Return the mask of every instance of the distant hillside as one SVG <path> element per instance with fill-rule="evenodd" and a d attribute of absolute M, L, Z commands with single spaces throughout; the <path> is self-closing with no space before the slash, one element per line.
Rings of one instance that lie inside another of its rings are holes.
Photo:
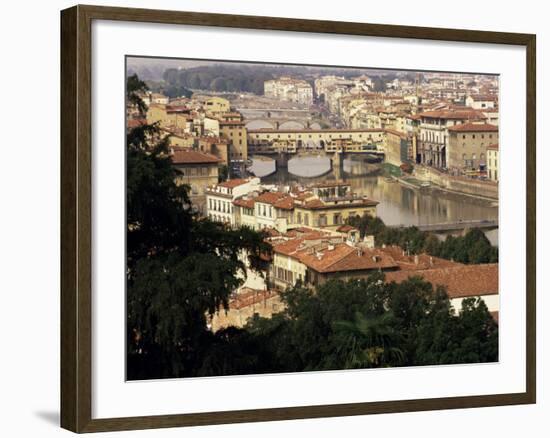
<path fill-rule="evenodd" d="M 283 65 L 261 64 L 191 60 L 144 58 L 129 58 L 127 66 L 128 75 L 136 73 L 141 79 L 145 80 L 153 91 L 162 91 L 170 97 L 190 95 L 190 89 L 218 92 L 249 92 L 262 95 L 265 81 L 286 75 L 307 80 L 311 84 L 315 78 L 324 75 L 334 75 L 350 77 L 366 74 L 372 77 L 375 82 L 375 91 L 384 91 L 386 83 L 396 77 L 411 74 L 406 72 L 343 67 L 323 67 L 292 65 Z"/>

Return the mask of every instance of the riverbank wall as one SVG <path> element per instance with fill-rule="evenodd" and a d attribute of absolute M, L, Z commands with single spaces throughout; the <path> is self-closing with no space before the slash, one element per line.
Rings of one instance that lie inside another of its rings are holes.
<path fill-rule="evenodd" d="M 483 181 L 465 177 L 457 176 L 453 176 L 439 171 L 433 168 L 417 166 L 415 167 L 414 176 L 417 180 L 435 185 L 439 189 L 458 194 L 494 201 L 498 201 L 498 183 L 491 181 Z"/>

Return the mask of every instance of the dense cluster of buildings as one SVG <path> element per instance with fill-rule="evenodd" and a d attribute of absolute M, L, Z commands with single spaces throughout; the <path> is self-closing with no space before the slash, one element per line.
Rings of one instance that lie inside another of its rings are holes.
<path fill-rule="evenodd" d="M 274 98 L 279 100 L 293 102 L 307 105 L 311 105 L 313 102 L 313 88 L 307 81 L 284 76 L 277 79 L 270 80 L 264 82 L 264 95 L 267 97 Z"/>
<path fill-rule="evenodd" d="M 377 201 L 353 193 L 349 184 L 338 182 L 317 183 L 306 186 L 274 186 L 262 184 L 259 178 L 226 178 L 226 172 L 237 164 L 243 167 L 253 153 L 294 154 L 304 150 L 323 151 L 327 153 L 383 153 L 385 162 L 398 166 L 407 163 L 424 168 L 434 169 L 449 177 L 462 176 L 499 180 L 499 142 L 498 81 L 491 76 L 426 73 L 399 77 L 386 83 L 384 91 L 376 91 L 374 81 L 364 75 L 353 78 L 334 76 L 320 76 L 309 82 L 286 76 L 264 82 L 265 97 L 311 106 L 315 103 L 337 116 L 340 124 L 328 129 L 312 129 L 309 125 L 303 129 L 247 129 L 243 115 L 231 107 L 229 100 L 216 96 L 169 99 L 160 93 L 145 93 L 141 96 L 147 107 L 145 118 L 132 105 L 128 105 L 128 130 L 145 122 L 158 124 L 162 136 L 168 137 L 171 160 L 178 172 L 177 183 L 188 185 L 192 202 L 202 216 L 231 227 L 245 227 L 266 232 L 273 250 L 267 271 L 262 276 L 249 271 L 243 286 L 231 299 L 229 312 L 215 317 L 211 326 L 243 325 L 248 317 L 256 313 L 267 316 L 282 309 L 278 292 L 299 282 L 314 287 L 332 279 L 364 278 L 374 272 L 385 272 L 387 281 L 401 282 L 412 276 L 420 275 L 435 286 L 445 286 L 456 309 L 465 297 L 482 297 L 492 312 L 498 312 L 498 265 L 464 265 L 424 254 L 411 255 L 399 247 L 376 247 L 372 236 L 360 236 L 359 231 L 347 224 L 350 217 L 376 214 Z"/>
<path fill-rule="evenodd" d="M 498 182 L 498 172 L 489 172 L 488 151 L 493 155 L 493 163 L 498 163 L 498 125 L 499 121 L 498 98 L 498 79 L 492 76 L 438 73 L 426 73 L 421 77 L 397 78 L 387 83 L 384 92 L 374 92 L 371 83 L 362 76 L 354 80 L 331 76 L 324 76 L 315 80 L 316 95 L 323 100 L 331 112 L 338 115 L 343 124 L 350 130 L 378 130 L 384 133 L 384 141 L 381 146 L 386 154 L 386 161 L 399 166 L 405 162 L 427 166 L 456 175 L 485 177 Z"/>
<path fill-rule="evenodd" d="M 307 287 L 315 287 L 332 280 L 364 279 L 375 272 L 384 272 L 386 282 L 400 283 L 412 277 L 421 277 L 432 284 L 434 288 L 441 286 L 445 287 L 453 307 L 458 313 L 464 299 L 475 297 L 483 300 L 494 317 L 498 318 L 499 305 L 498 288 L 498 264 L 467 265 L 424 254 L 412 255 L 398 246 L 375 246 L 371 235 L 361 239 L 358 230 L 348 225 L 343 225 L 333 229 L 302 226 L 283 232 L 271 229 L 267 239 L 272 246 L 273 251 L 269 261 L 269 265 L 264 276 L 250 275 L 242 289 L 232 297 L 229 303 L 229 311 L 220 313 L 213 317 L 212 326 L 216 329 L 228 325 L 244 326 L 248 318 L 256 314 L 267 317 L 282 310 L 283 304 L 278 293 L 299 283 Z"/>
<path fill-rule="evenodd" d="M 374 272 L 385 272 L 387 282 L 394 281 L 398 283 L 410 277 L 421 276 L 435 286 L 441 285 L 446 287 L 453 306 L 459 310 L 464 297 L 482 297 L 492 312 L 498 312 L 498 264 L 467 265 L 424 254 L 412 255 L 398 246 L 375 247 L 374 236 L 361 236 L 359 230 L 347 224 L 350 217 L 367 215 L 376 216 L 377 201 L 354 195 L 348 183 L 318 183 L 305 187 L 278 187 L 262 185 L 258 178 L 231 180 L 214 185 L 207 192 L 207 214 L 211 220 L 224 223 L 232 227 L 244 226 L 266 232 L 266 238 L 273 249 L 265 275 L 258 275 L 250 271 L 243 286 L 232 298 L 229 312 L 214 317 L 212 325 L 218 328 L 225 325 L 243 325 L 248 317 L 256 313 L 266 316 L 281 310 L 282 303 L 277 293 L 299 282 L 309 287 L 319 286 L 332 279 L 344 280 L 365 278 Z"/>
<path fill-rule="evenodd" d="M 229 169 L 244 168 L 251 154 L 260 153 L 279 153 L 294 154 L 303 150 L 321 150 L 330 154 L 337 152 L 364 153 L 375 151 L 384 155 L 385 162 L 397 166 L 407 163 L 430 168 L 452 176 L 464 176 L 498 181 L 499 143 L 498 79 L 492 76 L 433 73 L 424 73 L 422 77 L 418 75 L 401 76 L 385 83 L 385 91 L 375 91 L 374 81 L 366 75 L 349 78 L 332 75 L 319 76 L 309 81 L 285 76 L 264 82 L 265 96 L 275 99 L 310 105 L 316 103 L 338 117 L 342 126 L 323 129 L 307 127 L 303 129 L 247 129 L 243 115 L 232 107 L 227 99 L 210 95 L 171 99 L 159 93 L 143 93 L 142 98 L 147 107 L 146 122 L 159 124 L 162 134 L 169 136 L 174 153 L 179 150 L 195 151 L 200 154 L 179 153 L 174 158 L 180 168 L 189 167 L 189 171 L 181 181 L 190 185 L 193 199 L 200 211 L 204 213 L 205 193 L 218 171 L 212 157 L 216 157 L 218 167 L 224 166 Z M 143 122 L 135 108 L 128 106 L 128 128 Z"/>
<path fill-rule="evenodd" d="M 335 229 L 341 226 L 351 217 L 368 215 L 375 216 L 378 202 L 353 193 L 349 184 L 334 182 L 317 183 L 306 187 L 283 187 L 265 186 L 261 184 L 259 178 L 234 179 L 214 185 L 206 191 L 207 215 L 211 220 L 238 227 L 245 226 L 256 230 L 271 229 L 282 233 L 290 229 L 303 226 L 311 226 L 326 229 Z"/>

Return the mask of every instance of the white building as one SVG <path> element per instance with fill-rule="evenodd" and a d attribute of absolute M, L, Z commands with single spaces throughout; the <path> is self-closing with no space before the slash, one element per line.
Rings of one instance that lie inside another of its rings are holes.
<path fill-rule="evenodd" d="M 286 101 L 295 102 L 307 105 L 311 105 L 313 100 L 313 90 L 310 84 L 304 80 L 296 79 L 286 76 L 264 82 L 264 96 Z"/>
<path fill-rule="evenodd" d="M 233 179 L 218 184 L 208 189 L 206 195 L 207 216 L 213 221 L 225 223 L 234 226 L 235 222 L 233 201 L 237 198 L 245 195 L 253 191 L 260 189 L 260 178 L 250 178 L 248 179 Z"/>
<path fill-rule="evenodd" d="M 469 95 L 465 100 L 465 104 L 470 107 L 474 109 L 482 110 L 495 108 L 496 106 L 497 97 L 493 95 Z"/>
<path fill-rule="evenodd" d="M 499 182 L 499 144 L 494 144 L 487 147 L 487 175 L 490 180 Z"/>

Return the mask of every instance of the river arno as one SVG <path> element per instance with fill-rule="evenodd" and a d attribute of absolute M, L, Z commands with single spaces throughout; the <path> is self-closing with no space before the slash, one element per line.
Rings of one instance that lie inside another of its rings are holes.
<path fill-rule="evenodd" d="M 259 162 L 255 159 L 253 167 L 261 178 L 262 182 L 269 184 L 297 184 L 306 185 L 313 182 L 331 180 L 340 180 L 350 183 L 354 192 L 380 202 L 377 209 L 378 216 L 388 225 L 419 225 L 466 220 L 478 220 L 482 219 L 491 220 L 498 218 L 498 208 L 490 202 L 469 197 L 457 195 L 433 189 L 426 189 L 418 190 L 405 187 L 397 182 L 393 182 L 378 174 L 373 174 L 373 165 L 355 160 L 345 160 L 342 169 L 330 169 L 326 161 L 319 158 L 304 157 L 293 159 L 289 168 L 279 168 L 275 173 L 262 177 L 262 172 L 266 172 L 273 165 L 268 162 Z M 498 230 L 487 231 L 487 236 L 493 245 L 498 245 Z M 294 173 L 302 175 L 322 175 L 315 177 L 309 177 L 299 176 Z M 290 174 L 289 169 L 295 172 Z"/>

